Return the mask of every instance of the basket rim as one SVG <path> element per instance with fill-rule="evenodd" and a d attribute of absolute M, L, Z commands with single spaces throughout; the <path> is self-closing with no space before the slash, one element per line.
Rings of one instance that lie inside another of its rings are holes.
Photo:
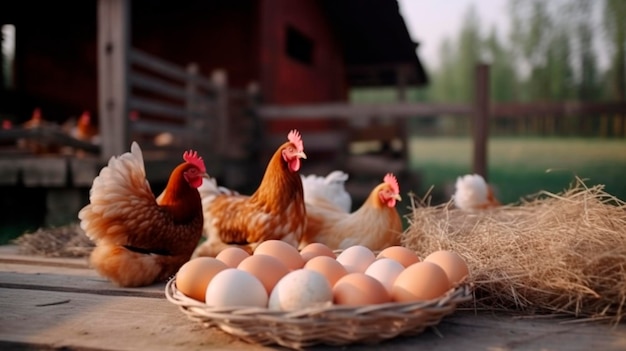
<path fill-rule="evenodd" d="M 411 302 L 387 302 L 379 304 L 356 306 L 349 306 L 332 304 L 328 305 L 312 307 L 291 311 L 273 310 L 267 307 L 233 306 L 215 307 L 187 296 L 178 290 L 176 286 L 176 277 L 174 276 L 166 283 L 165 290 L 166 298 L 172 303 L 186 309 L 199 309 L 214 315 L 224 314 L 231 318 L 235 316 L 258 316 L 278 317 L 284 319 L 300 320 L 305 317 L 316 319 L 321 315 L 339 315 L 344 314 L 351 317 L 380 313 L 387 311 L 397 313 L 409 313 L 419 310 L 445 307 L 449 306 L 455 309 L 458 304 L 471 300 L 473 296 L 473 285 L 465 281 L 459 283 L 438 298 Z"/>
<path fill-rule="evenodd" d="M 230 306 L 226 307 L 214 307 L 186 296 L 177 290 L 175 276 L 166 283 L 165 293 L 166 298 L 180 309 L 189 319 L 200 323 L 207 328 L 216 327 L 227 333 L 253 344 L 268 345 L 275 344 L 294 349 L 299 349 L 317 344 L 338 345 L 346 345 L 356 343 L 376 343 L 402 335 L 408 336 L 420 334 L 428 327 L 437 325 L 444 317 L 453 313 L 458 304 L 473 299 L 473 284 L 464 282 L 452 288 L 441 297 L 427 301 L 405 302 L 390 302 L 381 304 L 361 306 L 350 306 L 334 305 L 308 308 L 294 311 L 271 310 L 267 307 Z"/>

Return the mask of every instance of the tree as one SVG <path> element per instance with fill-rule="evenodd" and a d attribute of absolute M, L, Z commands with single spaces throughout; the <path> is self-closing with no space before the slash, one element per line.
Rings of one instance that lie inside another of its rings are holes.
<path fill-rule="evenodd" d="M 603 23 L 607 38 L 613 49 L 613 54 L 611 59 L 609 79 L 613 99 L 626 100 L 626 56 L 625 52 L 626 48 L 626 15 L 626 1 L 620 0 L 605 0 Z"/>
<path fill-rule="evenodd" d="M 473 98 L 474 69 L 481 55 L 481 49 L 480 20 L 474 6 L 470 6 L 464 17 L 463 25 L 460 32 L 457 40 L 445 39 L 439 50 L 441 63 L 437 71 L 433 75 L 432 98 L 436 101 L 470 102 Z"/>
<path fill-rule="evenodd" d="M 493 101 L 514 101 L 517 97 L 517 87 L 518 83 L 517 74 L 513 63 L 512 56 L 509 50 L 500 43 L 495 26 L 491 31 L 485 42 L 485 49 L 487 57 L 486 61 L 491 64 L 490 75 L 490 96 Z"/>
<path fill-rule="evenodd" d="M 585 0 L 578 0 L 574 3 L 578 10 L 577 13 L 578 15 L 574 30 L 577 36 L 578 46 L 578 71 L 580 76 L 578 86 L 578 91 L 577 98 L 580 100 L 594 100 L 599 97 L 600 88 L 598 82 L 598 69 L 596 56 L 593 50 L 594 43 L 593 30 L 593 23 L 589 14 L 592 11 L 590 2 Z"/>
<path fill-rule="evenodd" d="M 480 19 L 474 6 L 472 4 L 468 9 L 464 17 L 463 25 L 461 29 L 458 46 L 459 50 L 457 57 L 456 73 L 459 78 L 458 95 L 460 101 L 467 102 L 471 101 L 474 97 L 474 71 L 477 63 L 481 60 L 482 45 L 482 41 L 480 30 Z"/>

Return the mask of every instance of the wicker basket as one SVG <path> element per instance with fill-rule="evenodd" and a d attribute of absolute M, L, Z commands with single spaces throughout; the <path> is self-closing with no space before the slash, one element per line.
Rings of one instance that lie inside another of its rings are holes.
<path fill-rule="evenodd" d="M 451 290 L 441 298 L 429 301 L 410 303 L 389 303 L 360 307 L 334 306 L 319 308 L 313 308 L 289 312 L 270 310 L 266 308 L 212 307 L 186 296 L 177 290 L 174 278 L 166 284 L 165 293 L 168 300 L 177 305 L 189 318 L 201 322 L 208 327 L 217 327 L 248 342 L 265 345 L 276 344 L 295 349 L 317 344 L 340 345 L 355 343 L 375 343 L 401 335 L 415 335 L 421 333 L 426 327 L 438 324 L 443 317 L 454 312 L 458 304 L 472 299 L 472 290 L 469 284 L 463 284 Z"/>

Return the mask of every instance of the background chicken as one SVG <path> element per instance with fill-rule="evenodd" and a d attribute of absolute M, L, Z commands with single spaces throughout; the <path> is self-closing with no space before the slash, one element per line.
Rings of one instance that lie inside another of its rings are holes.
<path fill-rule="evenodd" d="M 57 153 L 61 150 L 59 146 L 43 139 L 40 135 L 35 134 L 31 137 L 21 138 L 17 140 L 17 147 L 23 149 L 35 154 L 40 154 Z M 44 119 L 41 108 L 35 107 L 32 113 L 30 119 L 21 124 L 21 128 L 27 130 L 39 130 L 43 129 L 50 130 L 57 130 L 60 128 L 57 124 Z"/>
<path fill-rule="evenodd" d="M 455 192 L 452 198 L 455 206 L 460 209 L 467 211 L 485 209 L 500 206 L 500 203 L 495 196 L 492 187 L 488 184 L 486 182 L 483 177 L 477 174 L 468 174 L 457 178 L 455 186 Z"/>
<path fill-rule="evenodd" d="M 98 144 L 99 142 L 99 133 L 98 129 L 94 124 L 91 115 L 90 111 L 83 111 L 78 120 L 75 127 L 70 132 L 71 136 L 79 140 L 91 143 Z"/>
<path fill-rule="evenodd" d="M 101 274 L 120 286 L 142 286 L 165 280 L 174 274 L 190 257 L 197 245 L 202 233 L 203 219 L 201 201 L 197 188 L 202 184 L 203 178 L 206 174 L 203 160 L 194 152 L 185 152 L 183 156 L 185 162 L 176 167 L 172 172 L 164 192 L 157 201 L 146 178 L 142 153 L 137 143 L 133 142 L 130 152 L 110 159 L 108 164 L 94 180 L 90 193 L 90 203 L 79 212 L 80 226 L 96 244 L 90 258 L 91 265 Z"/>
<path fill-rule="evenodd" d="M 307 227 L 304 237 L 300 244 L 301 248 L 313 242 L 320 242 L 334 249 L 343 249 L 355 245 L 362 245 L 374 250 L 380 250 L 392 245 L 399 245 L 403 228 L 401 219 L 395 207 L 397 201 L 401 200 L 397 178 L 391 174 L 387 174 L 384 178 L 382 183 L 376 186 L 372 191 L 361 207 L 352 213 L 334 210 L 326 206 L 307 205 Z"/>
<path fill-rule="evenodd" d="M 306 227 L 306 215 L 302 183 L 299 173 L 301 159 L 306 157 L 299 132 L 292 130 L 288 135 L 288 141 L 279 147 L 270 159 L 260 184 L 256 191 L 250 196 L 231 193 L 217 186 L 216 182 L 209 182 L 200 190 L 203 200 L 204 222 L 204 234 L 208 239 L 195 251 L 194 256 L 216 256 L 220 251 L 229 246 L 240 246 L 251 253 L 260 242 L 271 239 L 283 240 L 296 247 Z"/>
<path fill-rule="evenodd" d="M 345 188 L 345 183 L 349 177 L 347 173 L 336 170 L 323 177 L 312 174 L 305 176 L 301 176 L 303 186 L 305 203 L 315 205 L 322 205 L 321 202 L 327 202 L 336 206 L 345 212 L 350 212 L 352 208 L 352 198 Z"/>
<path fill-rule="evenodd" d="M 81 114 L 78 120 L 71 118 L 64 123 L 63 129 L 72 137 L 76 139 L 87 143 L 91 143 L 96 145 L 100 145 L 100 136 L 99 131 L 93 120 L 90 112 L 86 110 L 81 113 Z M 73 154 L 78 157 L 83 157 L 88 154 L 84 150 L 68 147 L 63 150 L 69 154 Z"/>

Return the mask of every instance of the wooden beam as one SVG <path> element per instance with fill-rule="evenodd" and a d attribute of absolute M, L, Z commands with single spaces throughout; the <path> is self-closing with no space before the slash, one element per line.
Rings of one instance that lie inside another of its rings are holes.
<path fill-rule="evenodd" d="M 487 182 L 487 148 L 489 121 L 489 106 L 490 102 L 489 91 L 489 66 L 485 64 L 480 64 L 476 66 L 475 75 L 475 109 L 473 117 L 473 172 L 482 176 Z"/>
<path fill-rule="evenodd" d="M 187 97 L 186 91 L 180 86 L 161 79 L 131 70 L 130 79 L 130 83 L 132 87 L 136 87 L 146 91 L 156 93 L 182 101 L 184 101 Z"/>
<path fill-rule="evenodd" d="M 229 130 L 230 130 L 228 117 L 228 84 L 226 70 L 215 70 L 212 74 L 212 81 L 216 89 L 215 106 L 215 122 L 217 125 L 215 137 L 216 141 L 216 152 L 220 153 L 220 154 L 225 152 L 229 139 Z"/>
<path fill-rule="evenodd" d="M 431 117 L 444 114 L 469 115 L 473 113 L 474 109 L 471 105 L 461 104 L 405 103 L 379 104 L 360 104 L 338 103 L 329 103 L 325 104 L 284 106 L 270 105 L 260 106 L 258 110 L 259 115 L 262 119 L 272 120 L 298 117 L 298 119 L 317 119 L 321 117 L 329 117 L 355 119 L 368 119 L 372 116 L 386 116 L 390 118 L 403 118 L 410 117 L 414 118 L 425 117 Z"/>
<path fill-rule="evenodd" d="M 578 115 L 592 117 L 594 118 L 601 114 L 620 114 L 618 113 L 626 114 L 626 102 L 589 102 L 567 101 L 565 102 L 502 103 L 496 104 L 491 107 L 490 114 L 495 118 L 504 118 L 517 117 L 524 118 L 530 115 L 549 115 L 557 117 Z"/>
<path fill-rule="evenodd" d="M 134 48 L 131 48 L 129 56 L 130 63 L 139 65 L 143 67 L 176 80 L 186 81 L 187 80 L 195 80 L 196 84 L 208 90 L 213 90 L 214 88 L 213 83 L 209 80 L 199 75 L 190 74 L 183 68 L 164 60 L 146 53 Z"/>
<path fill-rule="evenodd" d="M 164 102 L 154 99 L 135 96 L 131 96 L 129 100 L 129 107 L 132 109 L 137 111 L 180 120 L 182 122 L 186 121 L 188 113 L 190 113 L 198 117 L 203 116 L 195 111 L 189 112 L 186 110 L 184 105 L 178 105 L 171 103 Z"/>
<path fill-rule="evenodd" d="M 128 121 L 129 110 L 128 103 L 129 82 L 128 77 L 129 66 L 127 57 L 129 49 L 130 33 L 130 1 L 124 0 L 98 0 L 98 62 L 99 116 L 102 139 L 102 145 L 101 160 L 108 160 L 111 156 L 120 154 L 128 150 L 129 146 Z"/>

